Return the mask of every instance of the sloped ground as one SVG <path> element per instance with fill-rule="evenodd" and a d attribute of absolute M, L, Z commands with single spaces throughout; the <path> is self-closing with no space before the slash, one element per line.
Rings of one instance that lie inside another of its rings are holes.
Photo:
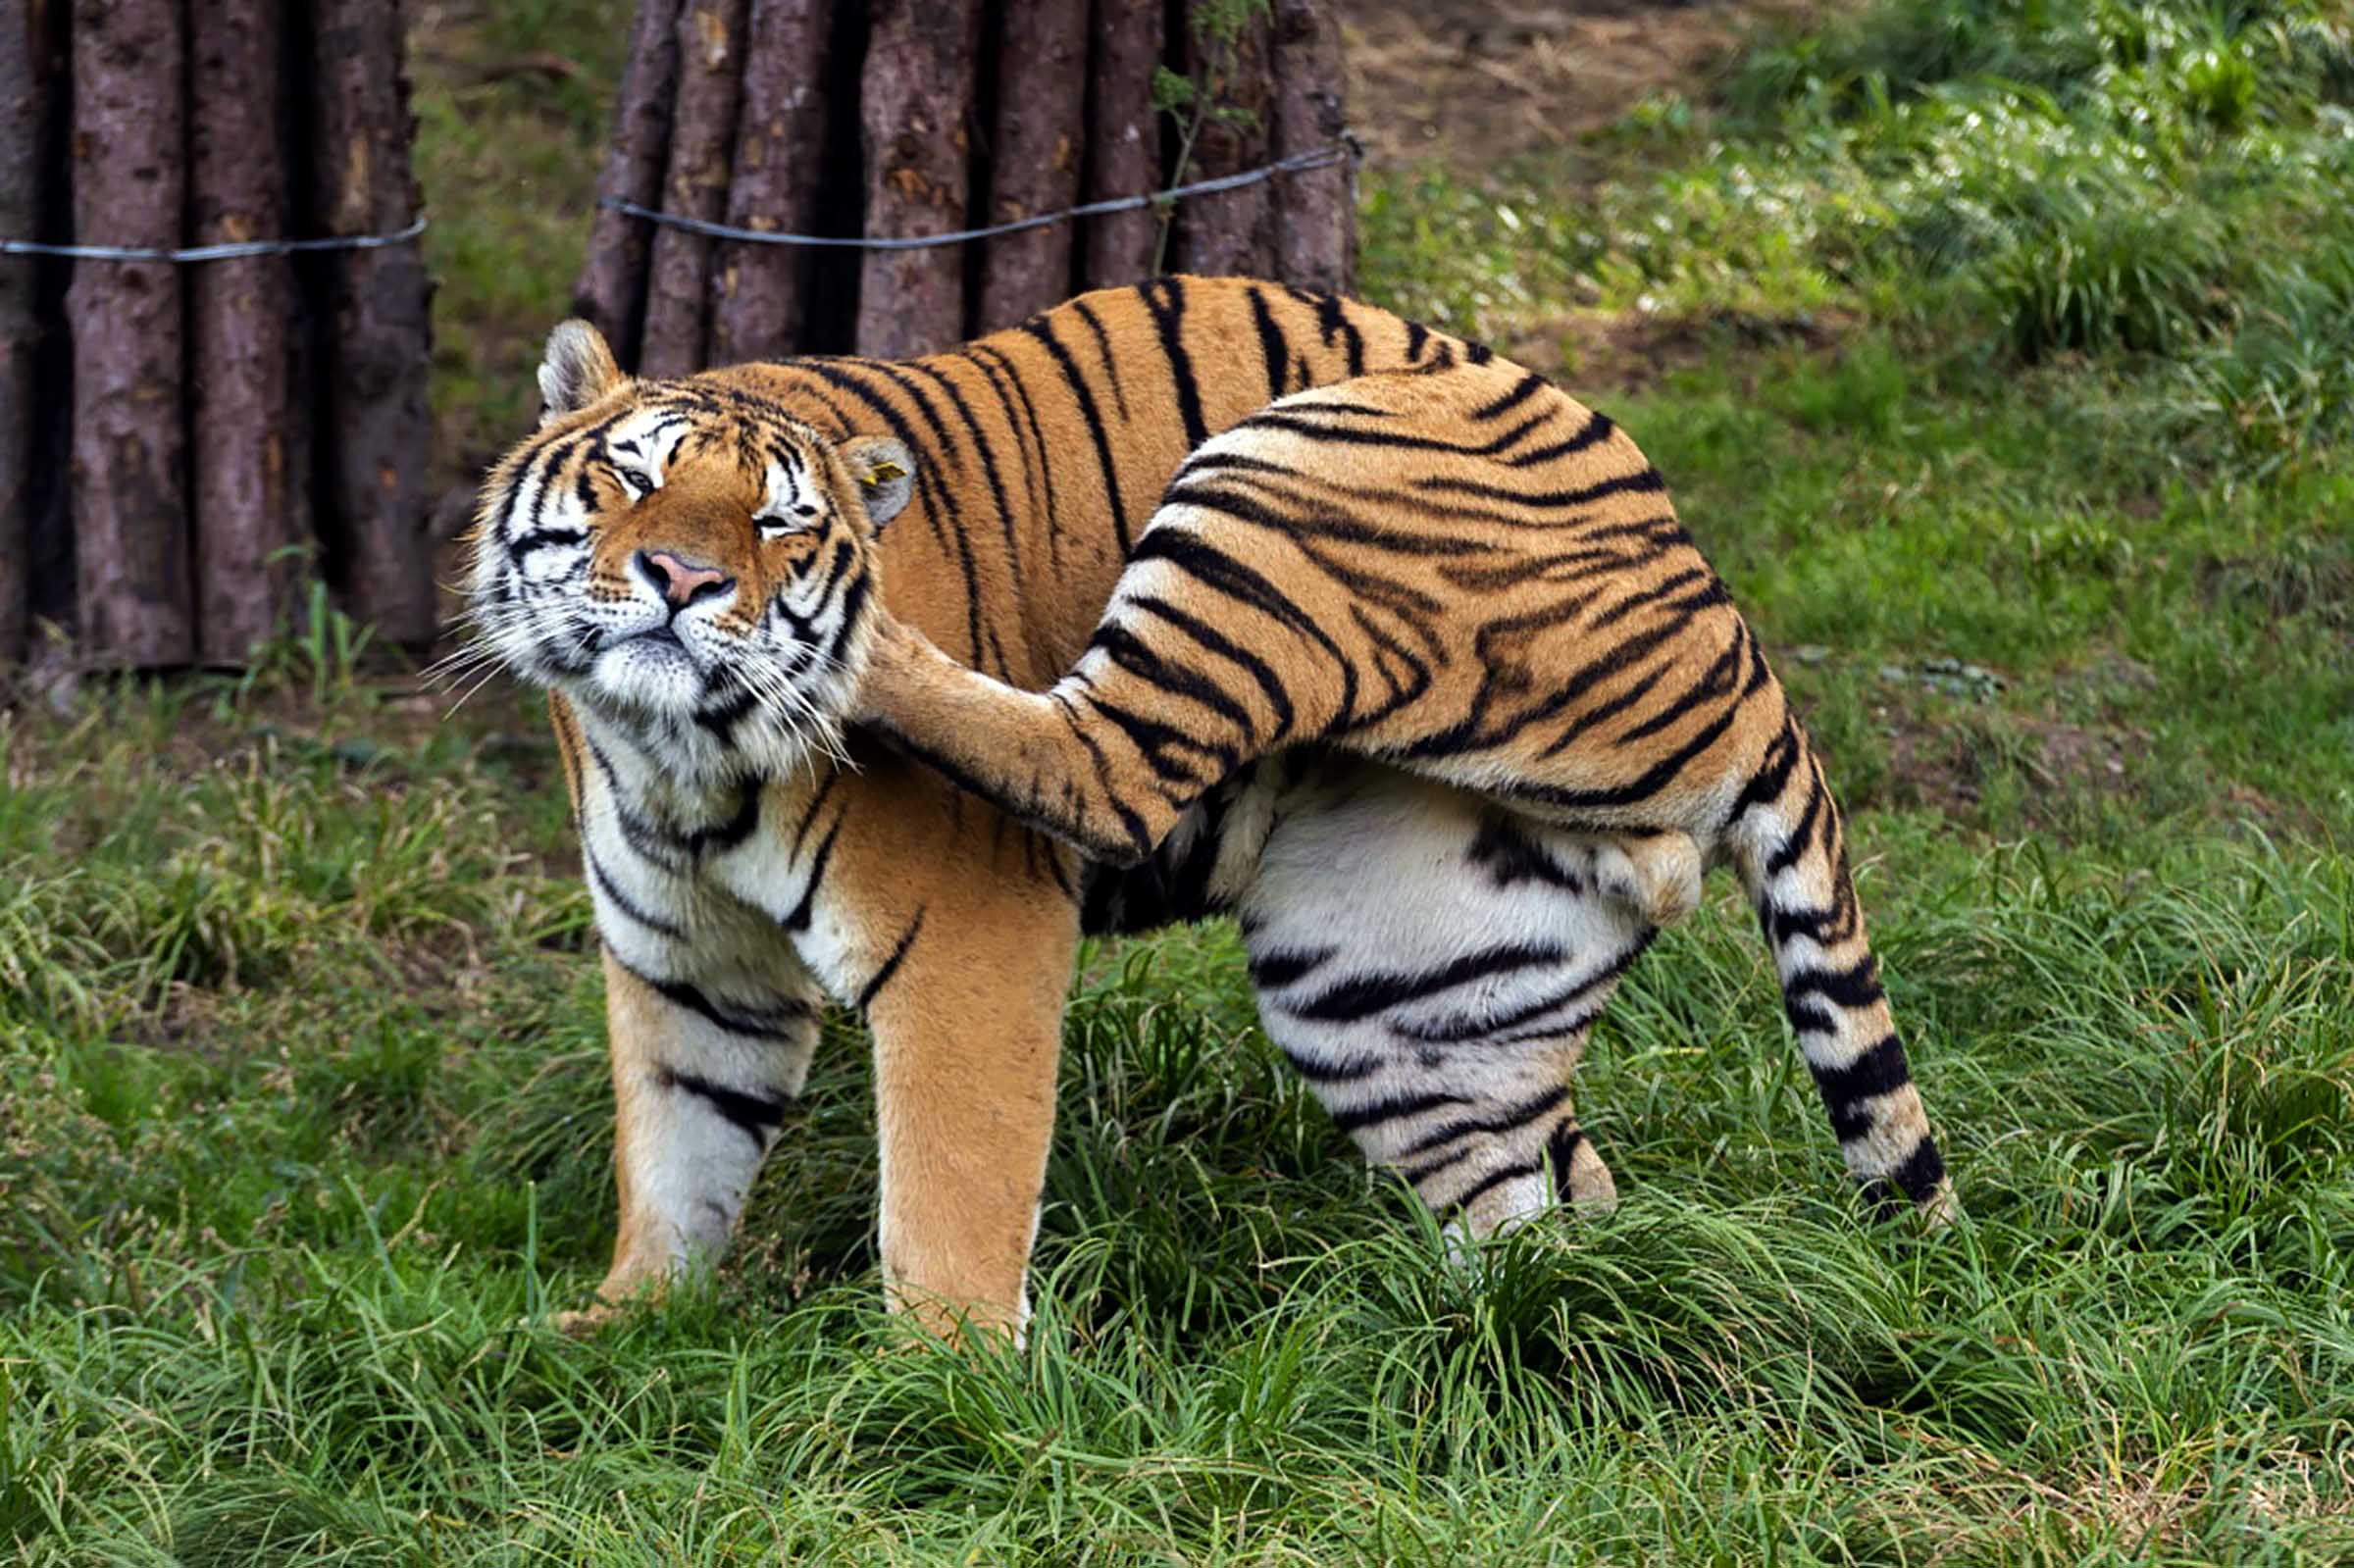
<path fill-rule="evenodd" d="M 1524 155 L 1574 148 L 1584 135 L 1612 126 L 1646 99 L 1668 94 L 1701 98 L 1737 45 L 1763 27 L 1799 25 L 1830 7 L 1809 0 L 1576 0 L 1563 4 L 1490 4 L 1484 0 L 1371 1 L 1343 7 L 1349 96 L 1357 134 L 1371 155 L 1390 162 L 1431 159 L 1470 173 Z"/>

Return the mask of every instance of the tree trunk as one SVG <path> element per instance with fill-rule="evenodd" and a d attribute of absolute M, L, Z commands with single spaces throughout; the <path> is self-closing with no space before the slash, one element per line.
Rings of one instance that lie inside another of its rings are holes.
<path fill-rule="evenodd" d="M 708 221 L 720 221 L 727 208 L 730 150 L 737 123 L 745 30 L 746 0 L 688 0 L 677 26 L 681 73 L 661 207 L 666 211 Z M 705 366 L 705 323 L 711 239 L 664 226 L 653 236 L 640 361 L 641 373 L 655 377 L 682 377 Z"/>
<path fill-rule="evenodd" d="M 867 193 L 866 234 L 874 237 L 904 237 L 949 231 L 966 226 L 972 108 L 981 15 L 979 0 L 876 0 L 860 97 Z M 897 358 L 947 348 L 965 333 L 962 247 L 942 246 L 867 253 L 861 268 L 857 341 L 861 353 Z"/>
<path fill-rule="evenodd" d="M 640 0 L 621 85 L 613 138 L 598 192 L 651 208 L 660 202 L 680 70 L 677 25 L 681 0 Z M 600 206 L 592 218 L 588 251 L 575 289 L 575 311 L 601 329 L 624 367 L 636 365 L 642 323 L 651 229 L 643 221 Z"/>
<path fill-rule="evenodd" d="M 36 417 L 34 372 L 41 333 L 36 299 L 40 264 L 31 257 L 0 257 L 0 675 L 25 656 L 29 614 L 32 484 Z M 42 238 L 46 200 L 47 111 L 52 91 L 54 17 L 48 0 L 0 0 L 0 237 Z"/>
<path fill-rule="evenodd" d="M 1073 206 L 1080 186 L 1080 149 L 1086 126 L 1087 0 L 1005 0 L 987 222 L 1009 222 Z M 1072 227 L 1065 222 L 985 241 L 977 329 L 985 331 L 1011 325 L 1061 301 L 1072 291 Z"/>
<path fill-rule="evenodd" d="M 1093 201 L 1149 193 L 1160 185 L 1159 132 L 1151 103 L 1152 76 L 1163 49 L 1163 7 L 1158 0 L 1095 0 L 1088 90 L 1086 197 Z M 1131 283 L 1151 277 L 1162 218 L 1151 207 L 1084 221 L 1080 284 L 1089 288 Z"/>
<path fill-rule="evenodd" d="M 73 498 L 80 634 L 89 662 L 118 667 L 185 665 L 195 653 L 188 545 L 182 483 L 180 290 L 178 271 L 171 263 L 110 262 L 78 264 L 67 304 L 75 343 Z M 76 0 L 74 8 L 74 168 L 76 234 L 79 243 L 170 248 L 179 240 L 183 190 L 182 38 L 177 0 Z"/>
<path fill-rule="evenodd" d="M 1328 0 L 1276 0 L 1274 27 L 1275 99 L 1271 154 L 1279 160 L 1338 141 L 1346 126 L 1342 93 L 1344 74 L 1338 24 Z M 1328 166 L 1276 177 L 1270 187 L 1276 216 L 1275 276 L 1296 285 L 1346 294 L 1354 285 L 1355 223 L 1354 175 L 1346 159 Z"/>
<path fill-rule="evenodd" d="M 1197 33 L 1188 38 L 1189 59 L 1207 64 L 1213 100 L 1221 113 L 1204 122 L 1193 149 L 1193 165 L 1181 173 L 1184 182 L 1241 173 L 1266 164 L 1273 96 L 1270 79 L 1270 37 L 1266 17 L 1254 11 L 1231 48 L 1211 44 Z M 1230 191 L 1191 198 L 1179 211 L 1176 248 L 1177 270 L 1208 276 L 1267 276 L 1272 270 L 1272 213 L 1269 183 L 1261 181 Z"/>
<path fill-rule="evenodd" d="M 320 432 L 322 484 L 345 546 L 343 585 L 350 613 L 394 642 L 413 643 L 431 638 L 437 623 L 430 560 L 426 379 L 430 353 L 430 280 L 417 245 L 403 244 L 375 249 L 325 253 L 333 277 Z M 404 8 L 394 0 L 313 0 L 318 85 L 314 147 L 320 226 L 332 234 L 396 231 L 415 221 L 421 200 L 408 161 L 412 126 L 403 63 Z"/>
<path fill-rule="evenodd" d="M 752 0 L 727 216 L 730 226 L 768 231 L 809 232 L 815 229 L 825 151 L 827 65 L 832 43 L 832 7 L 823 0 Z M 799 345 L 812 258 L 803 247 L 720 241 L 713 260 L 710 362 L 724 364 L 788 356 Z"/>
<path fill-rule="evenodd" d="M 254 257 L 202 264 L 189 272 L 193 474 L 199 657 L 208 665 L 239 665 L 290 617 L 297 575 L 292 548 L 300 537 L 289 510 L 287 431 L 287 323 L 291 308 L 290 275 L 284 257 Z M 279 150 L 275 93 L 281 32 L 279 0 L 212 0 L 191 50 L 192 213 L 199 245 L 275 237 L 284 234 L 283 169 Z"/>

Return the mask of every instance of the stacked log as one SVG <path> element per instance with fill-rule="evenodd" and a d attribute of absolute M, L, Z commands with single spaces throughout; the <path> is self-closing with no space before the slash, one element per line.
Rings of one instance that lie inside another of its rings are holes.
<path fill-rule="evenodd" d="M 1337 143 L 1342 132 L 1340 41 L 1330 0 L 1269 0 L 1221 32 L 1156 0 L 641 0 L 601 196 L 737 229 L 854 238 L 933 236 L 1061 212 L 1080 202 L 1151 195 L 1173 184 L 1249 171 Z M 918 355 L 1015 322 L 1081 289 L 1138 281 L 1167 268 L 1258 276 L 1332 290 L 1349 286 L 1355 214 L 1348 167 L 1339 161 L 1213 195 L 935 247 L 824 252 L 695 233 L 600 206 L 576 292 L 579 310 L 603 327 L 627 368 L 672 376 L 709 364 L 808 352 Z M 1153 75 L 1163 66 L 1195 79 L 1206 113 L 1184 132 L 1153 110 Z M 827 172 L 857 170 L 854 188 Z"/>
<path fill-rule="evenodd" d="M 398 246 L 332 253 L 319 484 L 339 531 L 339 582 L 351 614 L 397 643 L 427 642 L 437 629 L 430 545 L 430 417 L 426 401 L 432 285 L 417 246 Z M 316 95 L 312 153 L 319 226 L 331 234 L 395 233 L 414 222 L 423 205 L 406 154 L 414 130 L 403 65 L 404 10 L 387 0 L 309 0 L 315 27 Z"/>
<path fill-rule="evenodd" d="M 34 479 L 40 418 L 35 375 L 42 339 L 40 304 L 41 265 L 30 257 L 0 256 L 0 673 L 24 657 L 29 618 L 33 515 L 39 503 Z M 58 98 L 57 16 L 51 0 L 0 0 L 0 234 L 20 236 L 40 232 L 50 192 L 43 175 L 49 166 Z"/>
<path fill-rule="evenodd" d="M 209 666 L 240 665 L 289 620 L 294 608 L 298 549 L 308 531 L 296 513 L 289 473 L 289 325 L 294 285 L 288 257 L 253 256 L 220 261 L 189 270 L 193 400 L 191 421 L 199 656 Z M 276 133 L 274 98 L 251 88 L 275 77 L 280 57 L 280 19 L 272 0 L 216 0 L 218 11 L 192 40 L 192 238 L 200 245 L 264 239 L 286 233 L 285 173 Z"/>
<path fill-rule="evenodd" d="M 828 103 L 827 85 L 832 40 L 827 0 L 752 0 L 727 214 L 729 226 L 760 231 L 807 232 L 818 222 Z M 732 363 L 793 352 L 792 324 L 798 321 L 805 306 L 813 257 L 800 247 L 720 241 L 712 258 L 711 363 Z"/>
<path fill-rule="evenodd" d="M 1085 79 L 1089 35 L 1086 0 L 1004 0 L 1001 36 L 988 56 L 998 63 L 986 223 L 1002 224 L 1066 210 L 1080 201 L 1080 152 L 1086 130 L 1084 94 L 1071 91 L 1071 84 Z M 994 326 L 1016 322 L 1062 301 L 1072 276 L 1072 227 L 1056 223 L 994 239 L 984 249 L 978 305 L 978 319 Z M 1134 189 L 1150 188 L 1150 174 Z"/>
<path fill-rule="evenodd" d="M 1198 98 L 1191 177 L 1217 178 L 1263 166 L 1269 161 L 1269 129 L 1273 109 L 1270 31 L 1265 14 L 1252 13 L 1230 36 L 1195 27 L 1186 39 L 1187 61 Z M 1269 183 L 1261 182 L 1196 198 L 1177 212 L 1176 270 L 1204 275 L 1272 275 L 1274 258 L 1274 219 Z"/>
<path fill-rule="evenodd" d="M 746 11 L 744 0 L 687 0 L 676 25 L 679 82 L 661 209 L 707 222 L 719 221 L 726 209 L 730 158 L 742 78 Z M 699 369 L 704 359 L 704 330 L 712 241 L 686 229 L 665 227 L 652 236 L 641 358 L 646 375 L 677 376 Z"/>
<path fill-rule="evenodd" d="M 0 257 L 0 670 L 28 655 L 35 615 L 61 632 L 75 664 L 92 670 L 242 664 L 291 623 L 307 562 L 325 567 L 345 608 L 390 642 L 423 643 L 435 630 L 426 499 L 429 280 L 413 242 L 291 257 L 281 250 L 204 259 L 155 253 L 295 238 L 398 233 L 417 219 L 399 5 L 377 0 L 0 0 L 0 237 L 99 252 Z"/>
<path fill-rule="evenodd" d="M 68 324 L 74 340 L 72 485 L 79 630 L 87 643 L 123 665 L 163 668 L 192 663 L 196 645 L 186 500 L 181 481 L 185 434 L 181 414 L 181 301 L 179 269 L 167 262 L 114 261 L 77 266 L 68 299 Z M 169 248 L 179 240 L 184 196 L 181 18 L 171 0 L 76 0 L 73 13 L 73 194 L 76 230 L 120 246 Z"/>

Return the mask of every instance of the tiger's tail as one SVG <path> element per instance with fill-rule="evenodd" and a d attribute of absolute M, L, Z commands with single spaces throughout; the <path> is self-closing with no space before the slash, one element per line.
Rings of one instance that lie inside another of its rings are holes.
<path fill-rule="evenodd" d="M 1776 966 L 1788 1017 L 1851 1171 L 1879 1206 L 1908 1202 L 1938 1224 L 1956 1217 L 1958 1208 L 1891 1017 L 1847 865 L 1842 818 L 1797 717 L 1790 715 L 1735 803 L 1728 831 L 1733 862 L 1756 909 Z"/>

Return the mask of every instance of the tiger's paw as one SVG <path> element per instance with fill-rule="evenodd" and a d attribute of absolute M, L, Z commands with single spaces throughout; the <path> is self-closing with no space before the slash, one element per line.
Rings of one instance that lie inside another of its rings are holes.
<path fill-rule="evenodd" d="M 601 1301 L 588 1308 L 558 1312 L 551 1321 L 560 1333 L 575 1339 L 586 1339 L 599 1334 L 615 1323 L 625 1314 L 626 1308 Z"/>

